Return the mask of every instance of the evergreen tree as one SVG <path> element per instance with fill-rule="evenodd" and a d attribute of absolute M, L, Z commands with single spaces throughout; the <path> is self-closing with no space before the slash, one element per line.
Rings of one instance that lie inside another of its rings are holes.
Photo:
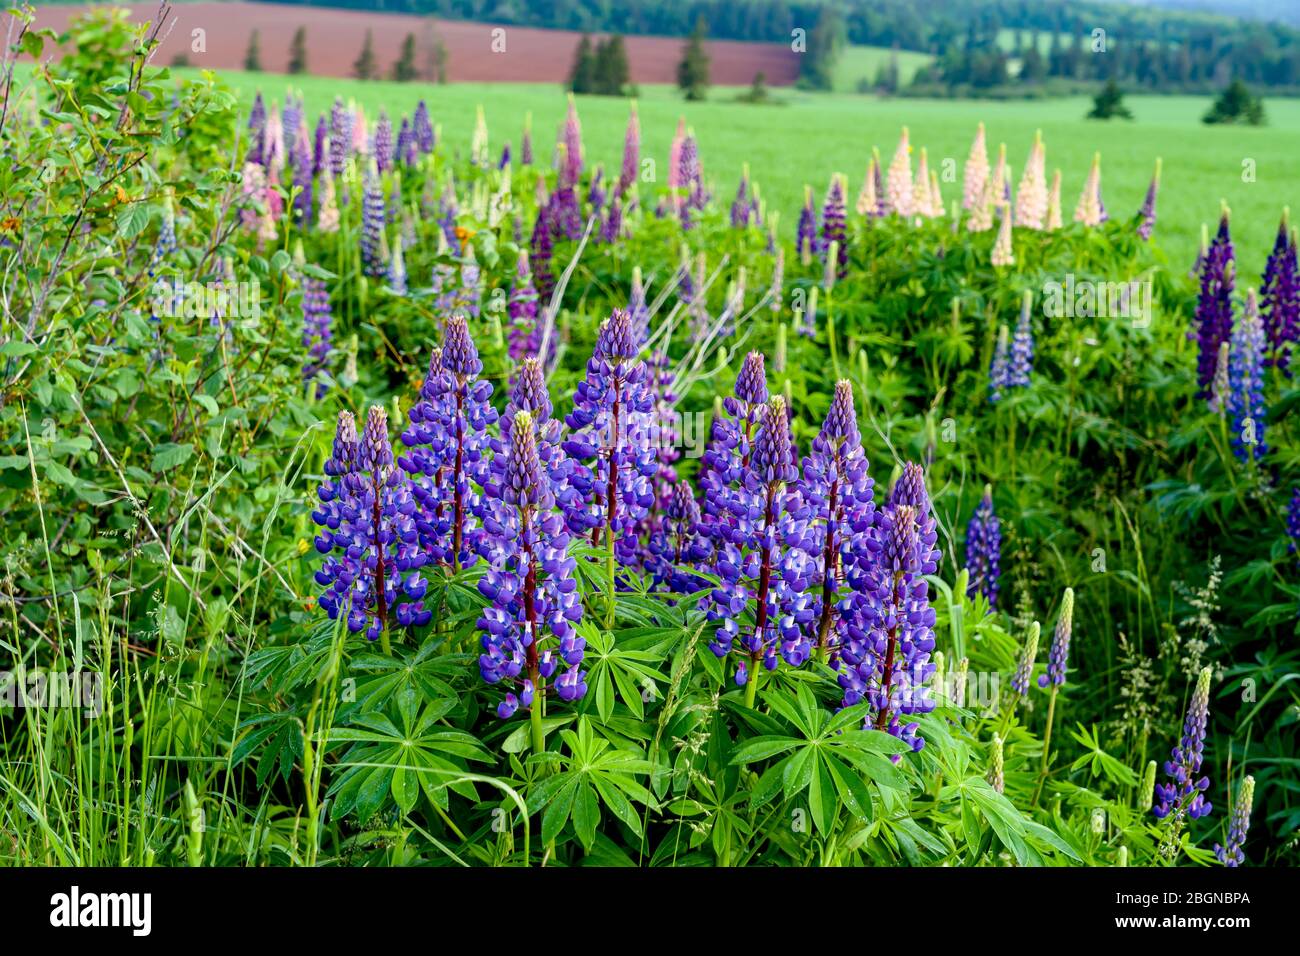
<path fill-rule="evenodd" d="M 629 81 L 629 67 L 624 40 L 621 35 L 614 35 L 599 43 L 596 48 L 594 63 L 593 91 L 603 95 L 621 96 Z"/>
<path fill-rule="evenodd" d="M 255 29 L 251 34 L 248 47 L 244 59 L 244 70 L 251 72 L 260 72 L 262 68 L 260 61 L 260 40 L 259 31 Z"/>
<path fill-rule="evenodd" d="M 1115 81 L 1110 79 L 1106 84 L 1102 91 L 1095 97 L 1093 109 L 1087 114 L 1086 118 L 1108 120 L 1113 118 L 1132 119 L 1132 115 L 1123 102 L 1123 95 Z"/>
<path fill-rule="evenodd" d="M 295 32 L 292 39 L 290 49 L 290 57 L 287 69 L 289 74 L 301 74 L 307 72 L 307 53 L 305 43 L 305 27 L 300 26 Z"/>
<path fill-rule="evenodd" d="M 821 5 L 815 25 L 808 39 L 808 49 L 801 66 L 801 83 L 813 89 L 830 90 L 833 84 L 835 65 L 844 44 L 844 28 L 838 6 L 830 4 Z"/>
<path fill-rule="evenodd" d="M 404 39 L 399 58 L 392 66 L 392 77 L 395 81 L 404 82 L 409 82 L 417 78 L 417 70 L 415 61 L 416 55 L 416 41 L 413 33 L 408 33 Z"/>
<path fill-rule="evenodd" d="M 376 65 L 373 44 L 372 31 L 366 30 L 362 51 L 353 66 L 353 73 L 356 78 L 366 80 L 374 78 L 376 70 Z"/>
<path fill-rule="evenodd" d="M 1265 116 L 1261 99 L 1251 94 L 1247 86 L 1240 78 L 1235 78 L 1218 98 L 1202 120 L 1207 124 L 1235 124 L 1240 123 L 1257 126 L 1265 124 Z"/>
<path fill-rule="evenodd" d="M 577 94 L 584 94 L 593 92 L 595 84 L 596 62 L 590 38 L 587 34 L 583 34 L 576 50 L 568 82 L 568 89 Z"/>
<path fill-rule="evenodd" d="M 683 52 L 683 57 L 677 68 L 677 84 L 687 100 L 701 100 L 705 98 L 709 81 L 709 59 L 704 49 L 704 40 L 707 34 L 707 25 L 702 15 L 697 20 L 693 31 Z"/>

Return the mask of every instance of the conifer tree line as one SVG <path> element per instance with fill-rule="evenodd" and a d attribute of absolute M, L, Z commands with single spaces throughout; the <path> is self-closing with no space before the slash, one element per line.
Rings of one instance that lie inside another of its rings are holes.
<path fill-rule="evenodd" d="M 1300 89 L 1300 29 L 1283 24 L 1231 19 L 1191 10 L 1155 9 L 1088 0 L 946 0 L 942 3 L 919 3 L 914 0 L 625 0 L 553 0 L 524 4 L 504 4 L 493 0 L 328 0 L 329 6 L 421 14 L 447 19 L 570 30 L 593 35 L 689 37 L 701 16 L 707 21 L 709 38 L 790 43 L 796 29 L 811 34 L 825 10 L 837 14 L 844 42 L 935 54 L 940 62 L 920 80 L 922 84 L 984 88 L 1057 80 L 1101 84 L 1112 79 L 1127 87 L 1169 92 L 1221 89 L 1234 77 L 1254 86 Z M 1114 44 L 1107 56 L 1091 55 L 1092 28 L 1103 24 Z M 286 3 L 319 3 L 323 0 L 280 0 Z M 1019 42 L 1008 44 L 1007 36 L 1019 32 Z M 805 82 L 819 85 L 806 71 Z"/>

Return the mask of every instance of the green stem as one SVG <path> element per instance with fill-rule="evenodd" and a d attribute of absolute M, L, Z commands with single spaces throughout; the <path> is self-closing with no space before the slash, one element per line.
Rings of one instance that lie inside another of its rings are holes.
<path fill-rule="evenodd" d="M 832 290 L 828 288 L 826 293 L 827 327 L 829 343 L 833 366 L 834 380 L 838 381 L 840 376 L 834 319 Z"/>
<path fill-rule="evenodd" d="M 541 754 L 545 752 L 545 734 L 542 721 L 542 701 L 544 693 L 544 687 L 539 679 L 534 690 L 534 700 L 530 709 L 531 739 L 534 753 Z"/>
<path fill-rule="evenodd" d="M 607 548 L 606 565 L 608 588 L 608 604 L 606 622 L 607 629 L 612 629 L 615 619 L 616 571 L 616 564 L 613 528 L 607 526 L 606 532 Z"/>
<path fill-rule="evenodd" d="M 745 703 L 747 707 L 752 709 L 755 703 L 757 687 L 759 682 L 760 668 L 759 659 L 756 657 L 751 657 L 748 679 L 745 688 Z"/>
<path fill-rule="evenodd" d="M 1032 805 L 1036 806 L 1044 786 L 1048 771 L 1053 720 L 1058 687 L 1054 684 L 1050 694 L 1047 721 L 1044 737 L 1039 779 L 1033 800 Z"/>

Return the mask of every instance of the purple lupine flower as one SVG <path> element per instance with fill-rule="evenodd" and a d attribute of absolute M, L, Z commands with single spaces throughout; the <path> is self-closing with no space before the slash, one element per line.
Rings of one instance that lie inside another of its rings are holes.
<path fill-rule="evenodd" d="M 1232 301 L 1235 273 L 1233 244 L 1230 237 L 1229 210 L 1224 206 L 1218 231 L 1203 257 L 1200 275 L 1200 289 L 1196 311 L 1196 330 L 1188 336 L 1195 337 L 1199 343 L 1197 397 L 1210 398 L 1221 343 L 1229 341 L 1233 327 Z"/>
<path fill-rule="evenodd" d="M 587 202 L 592 208 L 593 213 L 598 214 L 603 206 L 606 195 L 606 191 L 603 184 L 603 165 L 597 164 L 589 183 Z"/>
<path fill-rule="evenodd" d="M 387 270 L 387 281 L 389 289 L 394 293 L 404 297 L 407 293 L 407 275 L 403 253 L 402 237 L 399 233 L 395 238 Z"/>
<path fill-rule="evenodd" d="M 159 231 L 151 256 L 149 274 L 152 276 L 156 267 L 165 259 L 179 248 L 175 230 L 175 215 L 171 195 L 167 194 L 163 206 Z"/>
<path fill-rule="evenodd" d="M 551 261 L 553 254 L 550 219 L 547 205 L 539 208 L 530 239 L 530 251 L 529 256 L 531 269 L 539 296 L 544 300 L 549 301 L 556 282 L 551 270 Z"/>
<path fill-rule="evenodd" d="M 527 115 L 521 138 L 520 157 L 520 164 L 523 166 L 531 166 L 534 162 L 534 155 L 531 134 L 531 113 Z"/>
<path fill-rule="evenodd" d="M 823 256 L 828 256 L 832 241 L 838 243 L 836 277 L 843 280 L 848 274 L 848 256 L 846 222 L 845 188 L 842 177 L 837 173 L 832 178 L 823 206 L 820 236 L 820 251 Z"/>
<path fill-rule="evenodd" d="M 697 142 L 693 134 L 688 133 L 681 145 L 678 166 L 678 179 L 685 192 L 685 197 L 680 206 L 680 217 L 683 229 L 689 229 L 693 226 L 694 214 L 702 211 L 706 205 L 709 197 L 704 187 Z"/>
<path fill-rule="evenodd" d="M 600 236 L 600 242 L 607 244 L 613 244 L 617 241 L 622 231 L 622 210 L 619 198 L 615 195 L 612 199 L 601 223 Z"/>
<path fill-rule="evenodd" d="M 1300 341 L 1300 263 L 1297 259 L 1296 235 L 1289 229 L 1288 214 L 1284 211 L 1275 242 L 1264 272 L 1260 295 L 1261 311 L 1268 343 L 1267 365 L 1278 368 L 1291 377 L 1290 358 L 1293 345 Z"/>
<path fill-rule="evenodd" d="M 709 586 L 707 581 L 694 571 L 712 552 L 711 545 L 701 529 L 701 513 L 689 482 L 681 481 L 673 484 L 671 496 L 662 520 L 650 534 L 647 549 L 646 571 L 651 575 L 658 589 L 679 594 L 701 590 Z"/>
<path fill-rule="evenodd" d="M 576 101 L 571 93 L 568 98 L 568 105 L 562 139 L 565 150 L 564 154 L 563 179 L 571 186 L 576 186 L 580 181 L 583 168 L 583 149 L 581 127 L 576 108 Z"/>
<path fill-rule="evenodd" d="M 538 295 L 533 283 L 527 255 L 521 251 L 519 256 L 507 306 L 507 312 L 510 323 L 508 331 L 508 352 L 513 360 L 520 361 L 529 356 L 536 356 L 541 344 L 540 340 L 541 332 L 537 322 L 538 310 Z"/>
<path fill-rule="evenodd" d="M 363 181 L 362 212 L 362 224 L 359 238 L 363 272 L 372 277 L 385 277 L 387 269 L 381 250 L 386 222 L 383 193 L 373 160 L 368 166 Z"/>
<path fill-rule="evenodd" d="M 1027 698 L 1033 671 L 1035 667 L 1041 630 L 1039 622 L 1033 621 L 1030 625 L 1025 644 L 1018 659 L 1016 669 L 1012 677 L 1011 684 L 1013 691 L 1020 700 Z"/>
<path fill-rule="evenodd" d="M 805 185 L 805 202 L 801 210 L 796 230 L 796 251 L 802 261 L 806 264 L 817 251 L 816 224 L 816 215 L 813 204 L 811 187 Z"/>
<path fill-rule="evenodd" d="M 1241 782 L 1236 803 L 1233 809 L 1226 848 L 1215 843 L 1214 850 L 1217 859 L 1227 867 L 1234 868 L 1245 862 L 1243 848 L 1250 826 L 1250 818 L 1254 793 L 1254 776 L 1247 775 Z"/>
<path fill-rule="evenodd" d="M 990 364 L 989 379 L 989 402 L 994 403 L 1000 401 L 1003 396 L 1004 391 L 1010 387 L 1010 372 L 1009 339 L 1007 327 L 1003 325 L 999 329 L 997 341 L 993 357 Z"/>
<path fill-rule="evenodd" d="M 385 210 L 385 221 L 387 225 L 393 225 L 399 221 L 403 210 L 402 183 L 400 171 L 394 170 L 389 178 L 390 179 L 388 195 Z"/>
<path fill-rule="evenodd" d="M 730 518 L 728 507 L 729 489 L 738 482 L 749 465 L 753 439 L 769 396 L 765 373 L 763 352 L 753 351 L 746 355 L 736 379 L 733 397 L 724 398 L 712 422 L 709 442 L 701 461 L 699 480 L 704 496 L 704 531 L 712 538 L 719 541 Z"/>
<path fill-rule="evenodd" d="M 316 380 L 327 369 L 332 345 L 332 327 L 333 317 L 328 290 L 324 279 L 302 272 L 299 277 L 301 291 L 303 322 L 302 343 L 307 352 L 307 359 L 303 367 L 303 381 L 308 385 L 315 381 L 315 398 L 320 399 L 326 392 L 326 382 Z"/>
<path fill-rule="evenodd" d="M 286 96 L 284 108 L 281 117 L 281 128 L 284 141 L 292 145 L 299 135 L 302 122 L 302 104 L 290 94 Z"/>
<path fill-rule="evenodd" d="M 1300 545 L 1300 486 L 1295 486 L 1293 490 L 1292 496 L 1288 505 L 1286 515 L 1286 532 L 1290 542 L 1288 546 L 1289 553 L 1296 553 Z"/>
<path fill-rule="evenodd" d="M 250 110 L 248 125 L 248 130 L 253 131 L 259 129 L 265 126 L 267 115 L 263 98 L 260 90 L 256 92 L 254 102 Z"/>
<path fill-rule="evenodd" d="M 581 236 L 583 227 L 580 206 L 574 186 L 561 179 L 549 199 L 548 221 L 553 237 L 575 240 Z"/>
<path fill-rule="evenodd" d="M 1038 683 L 1040 687 L 1061 686 L 1065 683 L 1072 630 L 1074 595 L 1072 588 L 1066 587 L 1063 593 L 1062 602 L 1054 632 L 1053 639 L 1050 649 L 1046 673 L 1039 676 Z"/>
<path fill-rule="evenodd" d="M 984 595 L 989 603 L 990 610 L 996 610 L 999 587 L 1001 542 L 1000 522 L 994 510 L 991 487 L 986 484 L 980 504 L 976 507 L 968 525 L 966 540 L 966 566 L 970 573 L 968 594 L 972 596 L 977 593 Z"/>
<path fill-rule="evenodd" d="M 575 462 L 571 483 L 578 496 L 567 512 L 568 525 L 574 533 L 591 533 L 592 544 L 613 547 L 619 562 L 626 566 L 636 561 L 636 525 L 644 519 L 654 500 L 651 482 L 658 468 L 650 436 L 653 406 L 646 364 L 638 358 L 629 312 L 617 308 L 601 326 L 585 378 L 576 386 L 573 411 L 565 418 L 571 432 L 562 447 Z"/>
<path fill-rule="evenodd" d="M 822 427 L 803 462 L 796 490 L 808 514 L 808 526 L 801 545 L 813 560 L 812 585 L 821 589 L 815 596 L 814 613 L 818 622 L 816 633 L 817 648 L 823 654 L 840 643 L 853 596 L 843 586 L 847 568 L 861 544 L 861 537 L 873 523 L 875 509 L 873 487 L 856 420 L 851 382 L 837 381 L 832 402 Z"/>
<path fill-rule="evenodd" d="M 632 106 L 626 131 L 620 175 L 615 192 L 616 196 L 623 197 L 636 180 L 639 165 L 640 137 L 639 121 L 635 101 Z"/>
<path fill-rule="evenodd" d="M 305 135 L 300 133 L 294 137 L 291 149 L 291 158 L 294 190 L 293 213 L 299 227 L 304 230 L 309 229 L 313 218 L 313 181 L 311 153 Z"/>
<path fill-rule="evenodd" d="M 1180 741 L 1171 751 L 1171 759 L 1163 764 L 1170 781 L 1155 787 L 1155 798 L 1152 812 L 1159 819 L 1170 818 L 1179 824 L 1185 817 L 1193 820 L 1209 815 L 1213 805 L 1203 797 L 1209 786 L 1208 776 L 1197 777 L 1202 765 L 1207 723 L 1211 668 L 1207 666 L 1199 674 L 1186 716 Z"/>
<path fill-rule="evenodd" d="M 844 691 L 844 707 L 866 700 L 875 714 L 866 718 L 865 725 L 890 732 L 918 752 L 924 745 L 915 721 L 903 722 L 904 717 L 929 712 L 936 704 L 926 684 L 936 669 L 929 657 L 935 643 L 933 628 L 935 614 L 929 603 L 925 575 L 936 572 L 938 559 L 937 535 L 921 466 L 909 462 L 863 543 L 848 579 L 857 597 L 841 650 L 840 684 Z"/>
<path fill-rule="evenodd" d="M 369 640 L 376 640 L 391 626 L 411 627 L 427 624 L 433 616 L 422 603 L 428 584 L 419 573 L 426 561 L 416 526 L 417 507 L 405 472 L 394 467 L 385 411 L 381 406 L 371 406 L 359 444 L 355 439 L 355 423 L 341 415 L 332 456 L 325 474 L 339 480 L 323 482 L 319 494 L 323 506 L 311 515 L 322 530 L 315 543 L 318 552 L 326 556 L 314 579 L 325 588 L 318 602 L 334 620 L 342 613 L 351 633 L 364 633 Z"/>
<path fill-rule="evenodd" d="M 1032 293 L 1026 290 L 1023 297 L 1022 306 L 1010 347 L 1010 355 L 1006 383 L 1010 387 L 1028 387 L 1031 383 L 1031 376 L 1034 353 L 1034 342 L 1031 315 Z"/>
<path fill-rule="evenodd" d="M 418 103 L 413 115 L 412 129 L 419 151 L 423 154 L 428 154 L 433 151 L 435 144 L 435 136 L 426 102 L 422 99 Z"/>
<path fill-rule="evenodd" d="M 480 313 L 481 287 L 481 269 L 478 263 L 472 246 L 467 246 L 460 268 L 460 284 L 452 307 L 466 313 L 472 318 L 477 318 Z"/>
<path fill-rule="evenodd" d="M 318 120 L 314 131 L 312 153 L 312 170 L 313 176 L 319 176 L 325 168 L 327 163 L 326 149 L 327 137 L 327 126 L 325 117 L 322 113 Z"/>
<path fill-rule="evenodd" d="M 631 320 L 633 339 L 639 350 L 644 348 L 649 338 L 649 330 L 650 314 L 640 268 L 635 266 L 633 272 L 627 309 Z"/>
<path fill-rule="evenodd" d="M 736 195 L 731 206 L 731 224 L 733 228 L 740 230 L 746 229 L 749 225 L 751 209 L 749 190 L 749 175 L 747 164 L 742 171 L 742 175 L 738 184 Z"/>
<path fill-rule="evenodd" d="M 498 170 L 504 170 L 511 164 L 511 150 L 509 140 L 503 144 L 502 151 L 497 165 Z"/>
<path fill-rule="evenodd" d="M 474 563 L 477 543 L 482 531 L 475 518 L 483 511 L 475 485 L 482 486 L 487 478 L 487 463 L 483 453 L 488 444 L 488 430 L 499 418 L 490 403 L 492 383 L 478 377 L 483 368 L 463 315 L 454 313 L 448 320 L 442 348 L 434 352 L 419 400 L 409 411 L 411 425 L 400 437 L 410 452 L 399 459 L 400 466 L 412 476 L 413 493 L 422 506 L 418 524 L 420 542 L 431 562 L 445 564 L 456 570 Z"/>
<path fill-rule="evenodd" d="M 714 562 L 722 582 L 708 595 L 708 618 L 721 623 L 709 647 L 720 658 L 728 655 L 738 640 L 742 657 L 736 672 L 736 683 L 745 687 L 747 703 L 752 707 L 760 662 L 769 671 L 776 670 L 783 658 L 791 668 L 805 664 L 813 651 L 808 629 L 815 618 L 814 603 L 807 593 L 811 570 L 807 557 L 796 543 L 807 519 L 806 510 L 792 486 L 798 476 L 784 397 L 777 396 L 757 408 L 758 427 L 749 457 L 729 484 L 711 483 L 714 512 L 726 517 L 717 522 L 717 550 Z M 747 626 L 745 616 L 751 600 L 754 604 L 753 627 Z"/>
<path fill-rule="evenodd" d="M 331 172 L 336 179 L 342 176 L 347 161 L 349 157 L 353 135 L 352 130 L 353 116 L 340 97 L 336 97 L 331 108 L 330 119 L 329 158 Z"/>
<path fill-rule="evenodd" d="M 496 712 L 503 719 L 539 703 L 538 695 L 544 693 L 544 681 L 559 673 L 554 689 L 558 699 L 572 702 L 586 693 L 585 671 L 580 670 L 586 642 L 575 630 L 583 612 L 574 575 L 576 561 L 567 554 L 568 538 L 560 514 L 556 511 L 554 490 L 540 454 L 537 429 L 529 411 L 517 408 L 510 416 L 509 430 L 492 463 L 492 478 L 485 487 L 484 532 L 480 544 L 482 557 L 489 567 L 477 584 L 480 592 L 490 602 L 478 618 L 482 650 L 479 661 L 481 675 L 488 684 L 504 683 L 508 689 Z"/>
<path fill-rule="evenodd" d="M 416 164 L 418 151 L 408 118 L 403 117 L 397 135 L 395 151 L 397 161 L 406 166 L 412 166 Z"/>
<path fill-rule="evenodd" d="M 392 125 L 385 110 L 381 110 L 374 130 L 374 157 L 378 170 L 381 174 L 387 172 L 393 168 L 394 148 L 393 142 Z"/>
<path fill-rule="evenodd" d="M 1264 363 L 1267 344 L 1254 289 L 1247 290 L 1246 302 L 1241 321 L 1232 331 L 1229 352 L 1229 386 L 1225 408 L 1231 420 L 1231 442 L 1234 454 L 1241 462 L 1257 462 L 1267 454 L 1269 449 L 1264 439 L 1267 411 L 1264 400 Z"/>
<path fill-rule="evenodd" d="M 1138 236 L 1145 241 L 1150 240 L 1156 221 L 1156 204 L 1161 168 L 1161 160 L 1157 159 L 1154 174 L 1147 191 L 1144 202 L 1139 213 L 1140 220 L 1137 231 Z"/>

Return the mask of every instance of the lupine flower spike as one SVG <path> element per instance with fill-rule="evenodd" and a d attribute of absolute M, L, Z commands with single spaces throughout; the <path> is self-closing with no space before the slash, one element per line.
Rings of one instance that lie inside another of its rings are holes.
<path fill-rule="evenodd" d="M 913 199 L 914 191 L 911 168 L 909 136 L 907 127 L 903 127 L 899 143 L 888 170 L 887 187 L 887 199 L 889 211 L 901 217 L 907 218 L 913 214 Z"/>
<path fill-rule="evenodd" d="M 1102 221 L 1102 212 L 1100 196 L 1100 153 L 1095 153 L 1090 169 L 1074 213 L 1074 221 L 1082 223 L 1088 227 L 1097 227 Z"/>
<path fill-rule="evenodd" d="M 1164 769 L 1169 778 L 1168 783 L 1156 785 L 1153 812 L 1158 819 L 1171 819 L 1177 826 L 1185 819 L 1195 820 L 1210 813 L 1213 805 L 1203 797 L 1209 786 L 1208 777 L 1199 774 L 1202 765 L 1208 715 L 1209 689 L 1212 671 L 1207 665 L 1199 674 L 1184 722 L 1182 735 L 1178 744 L 1173 748 L 1170 760 L 1165 762 Z"/>
<path fill-rule="evenodd" d="M 964 168 L 962 208 L 972 212 L 982 201 L 987 180 L 989 176 L 989 166 L 984 125 L 981 121 L 978 126 L 976 135 Z"/>
<path fill-rule="evenodd" d="M 1240 784 L 1236 803 L 1233 808 L 1227 843 L 1227 846 L 1214 845 L 1214 852 L 1217 859 L 1226 866 L 1234 868 L 1245 862 L 1245 857 L 1242 848 L 1249 830 L 1254 791 L 1254 776 L 1246 775 Z"/>
<path fill-rule="evenodd" d="M 972 595 L 978 593 L 984 595 L 988 601 L 990 610 L 996 610 L 999 586 L 1001 538 L 1000 523 L 994 510 L 991 486 L 986 485 L 980 504 L 976 507 L 968 526 L 966 538 L 966 567 L 970 573 L 968 593 Z"/>
<path fill-rule="evenodd" d="M 1142 206 L 1139 212 L 1139 224 L 1136 232 L 1140 238 L 1145 241 L 1150 240 L 1156 221 L 1156 205 L 1161 169 L 1161 159 L 1157 158 L 1154 173 L 1150 183 Z"/>

